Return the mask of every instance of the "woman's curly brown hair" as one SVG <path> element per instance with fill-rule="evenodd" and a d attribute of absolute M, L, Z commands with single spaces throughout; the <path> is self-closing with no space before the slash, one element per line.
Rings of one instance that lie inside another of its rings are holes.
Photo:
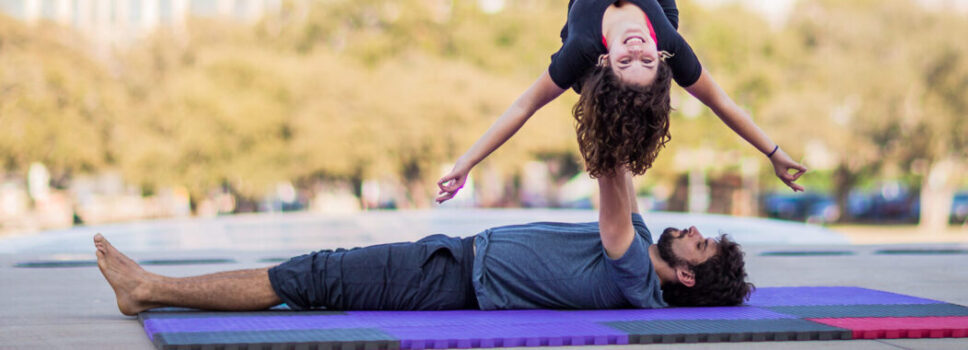
<path fill-rule="evenodd" d="M 577 139 L 580 151 L 585 161 L 587 172 L 594 178 L 609 173 L 619 165 L 625 165 L 634 175 L 641 175 L 651 167 L 659 151 L 672 138 L 669 134 L 669 116 L 671 109 L 669 92 L 672 78 L 671 70 L 666 62 L 660 60 L 656 77 L 652 84 L 647 86 L 637 86 L 621 81 L 608 65 L 598 65 L 584 78 L 579 101 L 574 105 L 573 114 L 576 120 Z"/>

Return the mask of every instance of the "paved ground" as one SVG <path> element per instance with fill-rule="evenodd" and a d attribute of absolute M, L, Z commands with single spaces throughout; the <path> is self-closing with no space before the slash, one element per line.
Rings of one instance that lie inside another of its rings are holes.
<path fill-rule="evenodd" d="M 0 239 L 0 348 L 152 349 L 138 321 L 118 313 L 112 292 L 95 267 L 30 268 L 14 267 L 17 263 L 44 260 L 81 261 L 94 259 L 90 238 L 94 231 L 101 231 L 121 249 L 136 259 L 228 259 L 226 263 L 183 265 L 152 265 L 145 268 L 158 273 L 180 276 L 268 265 L 265 261 L 292 256 L 310 250 L 416 239 L 428 233 L 472 234 L 490 226 L 539 220 L 568 221 L 594 221 L 596 213 L 583 211 L 517 210 L 438 210 L 421 212 L 383 212 L 337 217 L 305 215 L 247 216 L 201 220 L 149 222 L 76 229 L 29 236 Z M 646 223 L 656 231 L 668 225 L 696 224 L 704 233 L 728 232 L 746 246 L 750 278 L 759 286 L 860 286 L 968 305 L 968 294 L 963 291 L 968 282 L 968 254 L 941 255 L 880 254 L 883 249 L 968 249 L 966 243 L 949 243 L 886 245 L 850 245 L 843 235 L 816 227 L 765 220 L 663 213 L 646 213 Z M 607 347 L 600 348 L 683 349 L 738 349 L 759 348 L 812 349 L 819 346 L 836 349 L 968 349 L 968 339 L 903 340 L 713 344 L 689 344 Z M 813 250 L 842 251 L 848 254 L 836 256 L 777 256 L 770 253 Z"/>
<path fill-rule="evenodd" d="M 968 244 L 968 225 L 952 225 L 943 230 L 929 231 L 919 229 L 916 225 L 907 224 L 903 225 L 837 225 L 830 228 L 834 231 L 844 235 L 853 244 L 892 244 L 929 243 L 945 243 Z"/>

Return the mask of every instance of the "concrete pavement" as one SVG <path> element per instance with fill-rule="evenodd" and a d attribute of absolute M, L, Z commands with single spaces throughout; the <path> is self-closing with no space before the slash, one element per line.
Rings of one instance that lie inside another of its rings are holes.
<path fill-rule="evenodd" d="M 228 263 L 144 266 L 150 271 L 178 277 L 234 269 L 268 266 L 272 261 L 313 250 L 417 239 L 429 233 L 472 234 L 491 226 L 540 220 L 567 221 L 595 221 L 595 212 L 540 210 L 445 210 L 421 212 L 385 212 L 333 217 L 304 214 L 286 215 L 261 215 L 201 220 L 151 222 L 77 229 L 16 238 L 0 239 L 0 348 L 143 349 L 153 348 L 136 319 L 118 313 L 112 291 L 95 266 L 47 268 L 15 267 L 18 263 L 43 260 L 82 261 L 93 260 L 92 232 L 101 231 L 119 248 L 134 259 L 228 259 Z M 842 235 L 813 226 L 785 226 L 780 223 L 742 218 L 735 222 L 723 217 L 659 213 L 645 213 L 646 222 L 654 232 L 671 225 L 696 223 L 707 235 L 722 230 L 731 233 L 746 247 L 748 268 L 752 281 L 759 286 L 859 286 L 968 305 L 968 268 L 968 255 L 957 252 L 968 248 L 965 244 L 849 245 Z M 600 347 L 606 349 L 709 349 L 773 348 L 790 349 L 825 348 L 844 349 L 968 349 L 968 339 L 897 339 L 817 342 L 786 342 L 653 345 Z M 948 250 L 949 255 L 881 254 L 882 250 L 899 248 L 921 250 Z M 837 251 L 844 255 L 813 256 L 785 256 L 776 252 Z"/>

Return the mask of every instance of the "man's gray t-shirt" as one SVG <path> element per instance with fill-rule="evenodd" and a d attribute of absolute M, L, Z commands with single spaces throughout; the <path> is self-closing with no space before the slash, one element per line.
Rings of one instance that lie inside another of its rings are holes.
<path fill-rule="evenodd" d="M 476 251 L 472 279 L 481 310 L 546 308 L 555 309 L 658 308 L 667 306 L 662 297 L 660 282 L 649 257 L 648 247 L 654 242 L 640 215 L 636 213 L 631 216 L 636 234 L 627 252 L 617 260 L 608 257 L 601 242 L 598 223 L 563 223 L 541 222 L 492 228 L 478 234 L 475 240 Z"/>

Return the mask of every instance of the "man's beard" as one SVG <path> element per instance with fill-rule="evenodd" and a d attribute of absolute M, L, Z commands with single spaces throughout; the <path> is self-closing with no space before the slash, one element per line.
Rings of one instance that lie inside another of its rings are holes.
<path fill-rule="evenodd" d="M 656 244 L 660 257 L 668 263 L 671 267 L 688 266 L 688 263 L 677 255 L 672 251 L 672 244 L 674 240 L 684 238 L 687 231 L 683 230 L 678 231 L 679 235 L 677 237 L 675 228 L 670 227 L 665 229 L 659 238 Z"/>

